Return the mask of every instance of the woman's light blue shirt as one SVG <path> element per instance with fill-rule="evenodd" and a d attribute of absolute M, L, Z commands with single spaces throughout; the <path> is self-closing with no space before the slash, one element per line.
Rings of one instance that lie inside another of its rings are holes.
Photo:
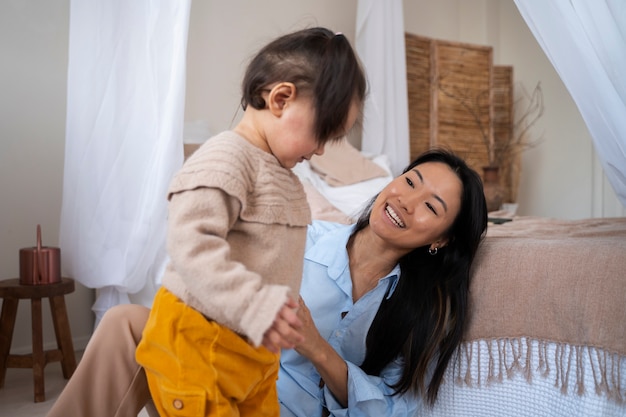
<path fill-rule="evenodd" d="M 353 304 L 352 299 L 352 288 L 346 244 L 354 226 L 318 221 L 314 221 L 308 229 L 301 295 L 310 311 L 319 332 L 345 360 L 348 366 L 348 408 L 343 408 L 326 387 L 320 388 L 320 376 L 313 365 L 294 350 L 282 350 L 277 393 L 281 404 L 281 417 L 312 417 L 321 415 L 322 407 L 326 405 L 332 416 L 413 416 L 417 407 L 417 399 L 410 394 L 391 396 L 394 391 L 387 386 L 397 380 L 401 374 L 401 364 L 399 360 L 388 365 L 379 376 L 368 376 L 359 367 L 365 357 L 365 342 L 368 331 L 383 297 L 392 293 L 399 277 L 399 266 L 395 267 L 392 272 L 380 280 L 377 286 Z"/>

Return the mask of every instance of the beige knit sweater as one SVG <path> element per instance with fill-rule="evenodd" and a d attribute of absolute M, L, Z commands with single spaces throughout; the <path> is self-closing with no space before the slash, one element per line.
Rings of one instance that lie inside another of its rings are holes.
<path fill-rule="evenodd" d="M 204 315 L 247 337 L 256 347 L 261 343 L 263 334 L 271 325 L 277 313 L 289 295 L 297 299 L 301 278 L 307 225 L 311 219 L 310 211 L 302 185 L 291 170 L 283 168 L 274 156 L 261 150 L 233 132 L 224 132 L 208 140 L 194 153 L 172 180 L 169 191 L 169 211 L 167 244 L 170 260 L 163 278 L 163 286 Z"/>

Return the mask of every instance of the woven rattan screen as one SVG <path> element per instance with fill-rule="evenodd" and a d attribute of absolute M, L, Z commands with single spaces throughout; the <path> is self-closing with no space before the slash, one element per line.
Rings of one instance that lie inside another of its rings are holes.
<path fill-rule="evenodd" d="M 405 37 L 407 70 L 411 158 L 416 157 L 420 153 L 434 146 L 443 146 L 451 149 L 464 158 L 477 172 L 482 173 L 482 167 L 489 165 L 490 153 L 493 160 L 498 149 L 497 143 L 505 143 L 512 133 L 512 67 L 493 66 L 492 47 L 456 42 L 438 40 L 407 33 Z M 507 166 L 500 167 L 502 184 L 506 191 L 506 201 L 511 201 L 513 181 L 511 177 L 511 158 L 505 158 L 504 162 Z"/>
<path fill-rule="evenodd" d="M 502 161 L 499 165 L 500 169 L 500 178 L 501 184 L 506 190 L 504 201 L 515 201 L 517 194 L 521 165 L 521 154 L 516 150 L 508 149 L 506 145 L 511 143 L 511 137 L 513 134 L 514 118 L 513 109 L 514 104 L 513 95 L 513 67 L 509 66 L 493 66 L 493 130 L 495 148 L 496 152 L 502 154 Z"/>

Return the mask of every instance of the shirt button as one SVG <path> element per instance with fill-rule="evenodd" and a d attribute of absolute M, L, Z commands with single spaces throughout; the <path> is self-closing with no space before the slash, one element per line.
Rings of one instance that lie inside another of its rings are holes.
<path fill-rule="evenodd" d="M 174 401 L 173 399 L 173 407 L 178 410 L 179 410 L 183 409 L 184 405 L 183 401 L 179 399 L 175 399 Z"/>

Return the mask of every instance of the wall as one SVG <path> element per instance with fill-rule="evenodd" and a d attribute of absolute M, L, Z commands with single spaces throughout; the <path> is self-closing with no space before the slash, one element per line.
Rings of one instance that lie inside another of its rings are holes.
<path fill-rule="evenodd" d="M 0 205 L 0 279 L 19 277 L 19 249 L 36 245 L 36 225 L 41 224 L 44 245 L 57 246 L 58 242 L 62 191 L 65 131 L 66 82 L 69 24 L 69 0 L 26 0 L 20 1 L 0 2 L 0 54 L 2 61 L 0 68 Z M 90 307 L 93 302 L 93 291 L 77 283 L 75 292 L 66 297 L 75 344 L 78 349 L 86 344 L 93 326 L 93 317 L 90 313 Z M 20 302 L 12 346 L 14 353 L 24 353 L 29 349 L 31 338 L 30 303 L 26 300 Z M 43 304 L 44 328 L 44 342 L 49 348 L 55 340 L 47 299 Z"/>
<path fill-rule="evenodd" d="M 45 245 L 57 245 L 62 192 L 65 124 L 65 95 L 68 48 L 69 0 L 21 0 L 0 3 L 0 52 L 3 62 L 0 68 L 0 180 L 0 279 L 18 276 L 18 248 L 34 245 L 36 223 L 42 224 Z M 519 200 L 519 214 L 571 219 L 626 214 L 604 179 L 594 155 L 589 134 L 570 96 L 520 16 L 512 0 L 404 0 L 405 30 L 420 35 L 450 40 L 493 45 L 496 64 L 514 65 L 515 78 L 530 88 L 541 81 L 545 98 L 546 113 L 533 131 L 544 139 L 540 145 L 524 154 Z M 186 120 L 202 135 L 228 129 L 237 117 L 240 78 L 247 59 L 260 46 L 279 33 L 307 26 L 323 25 L 344 33 L 354 41 L 357 0 L 305 0 L 297 2 L 287 0 L 247 1 L 194 0 L 192 4 L 188 50 L 188 90 L 186 100 Z M 77 349 L 83 347 L 92 331 L 93 317 L 90 310 L 94 292 L 78 285 L 77 292 L 67 297 L 71 325 Z M 30 343 L 30 320 L 28 303 L 22 302 L 18 316 L 19 321 L 13 343 L 14 351 L 24 350 Z M 54 342 L 52 327 L 46 316 L 46 344 Z"/>

